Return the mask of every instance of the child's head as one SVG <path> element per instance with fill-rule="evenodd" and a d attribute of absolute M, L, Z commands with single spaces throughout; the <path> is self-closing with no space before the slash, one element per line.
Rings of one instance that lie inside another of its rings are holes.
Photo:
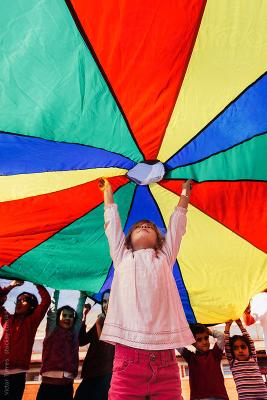
<path fill-rule="evenodd" d="M 74 309 L 70 306 L 66 305 L 57 310 L 57 317 L 56 321 L 57 325 L 66 330 L 70 330 L 73 326 L 75 322 L 76 318 L 76 313 Z"/>
<path fill-rule="evenodd" d="M 249 340 L 246 336 L 238 335 L 234 335 L 234 336 L 230 338 L 230 347 L 233 359 L 237 359 L 239 361 L 246 361 L 250 358 L 251 354 L 251 352 Z"/>
<path fill-rule="evenodd" d="M 163 247 L 164 238 L 161 233 L 157 226 L 152 222 L 148 220 L 141 220 L 133 225 L 130 229 L 125 239 L 125 245 L 127 249 L 131 249 L 134 251 L 142 249 L 154 248 L 155 250 L 159 250 Z"/>
<path fill-rule="evenodd" d="M 206 326 L 199 323 L 194 324 L 190 325 L 191 330 L 195 339 L 195 343 L 193 343 L 193 345 L 197 350 L 201 352 L 205 352 L 209 350 L 210 346 L 209 338 L 210 332 L 208 328 Z"/>
<path fill-rule="evenodd" d="M 34 311 L 38 305 L 38 301 L 35 295 L 31 293 L 27 292 L 22 292 L 17 296 L 15 306 L 15 315 L 20 316 L 24 316 L 31 315 Z"/>
<path fill-rule="evenodd" d="M 102 312 L 105 316 L 107 313 L 109 303 L 110 291 L 109 289 L 103 292 L 101 304 L 102 308 Z"/>

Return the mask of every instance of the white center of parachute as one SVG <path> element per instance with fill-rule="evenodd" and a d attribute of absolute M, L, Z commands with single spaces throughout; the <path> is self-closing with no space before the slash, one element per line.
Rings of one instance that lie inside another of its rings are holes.
<path fill-rule="evenodd" d="M 159 161 L 149 161 L 147 162 L 142 162 L 138 164 L 130 170 L 128 171 L 127 176 L 129 179 L 133 181 L 139 185 L 148 185 L 152 183 L 161 181 L 163 178 L 165 174 L 165 169 L 163 164 Z"/>

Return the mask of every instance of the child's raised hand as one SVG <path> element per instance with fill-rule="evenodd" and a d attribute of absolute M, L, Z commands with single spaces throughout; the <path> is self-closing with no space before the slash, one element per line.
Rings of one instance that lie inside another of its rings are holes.
<path fill-rule="evenodd" d="M 84 306 L 84 314 L 86 314 L 87 315 L 91 309 L 91 304 L 90 303 L 86 303 Z"/>
<path fill-rule="evenodd" d="M 207 328 L 208 332 L 210 336 L 213 336 L 212 331 L 210 328 Z"/>
<path fill-rule="evenodd" d="M 234 320 L 228 320 L 225 325 L 225 331 L 224 331 L 227 335 L 229 333 L 231 325 L 232 325 L 233 321 Z"/>
<path fill-rule="evenodd" d="M 182 190 L 181 195 L 182 195 L 189 198 L 192 190 L 192 185 L 193 181 L 190 179 L 186 181 L 182 184 Z"/>
<path fill-rule="evenodd" d="M 85 321 L 87 315 L 91 309 L 91 305 L 90 303 L 86 303 L 85 305 L 84 303 L 83 314 L 83 320 Z"/>
<path fill-rule="evenodd" d="M 106 178 L 103 177 L 99 179 L 98 182 L 98 186 L 101 191 L 105 191 L 106 189 L 110 189 L 111 187 L 110 183 L 109 182 Z"/>
<path fill-rule="evenodd" d="M 189 202 L 190 197 L 192 188 L 192 180 L 190 179 L 186 181 L 182 184 L 182 189 L 180 197 L 178 204 L 178 206 L 182 207 L 187 209 Z"/>
<path fill-rule="evenodd" d="M 112 186 L 111 186 L 110 182 L 105 178 L 103 177 L 98 180 L 98 184 L 99 188 L 103 193 L 104 197 L 104 202 L 105 206 L 109 205 L 113 203 L 114 203 Z"/>
<path fill-rule="evenodd" d="M 249 303 L 244 312 L 246 314 L 250 314 L 251 312 L 251 307 L 250 303 Z"/>
<path fill-rule="evenodd" d="M 13 287 L 22 286 L 24 283 L 24 281 L 22 280 L 13 280 L 10 285 Z"/>
<path fill-rule="evenodd" d="M 193 183 L 192 179 L 189 179 L 185 181 L 182 185 L 182 189 L 186 189 L 187 192 L 190 193 L 192 189 L 192 183 Z"/>

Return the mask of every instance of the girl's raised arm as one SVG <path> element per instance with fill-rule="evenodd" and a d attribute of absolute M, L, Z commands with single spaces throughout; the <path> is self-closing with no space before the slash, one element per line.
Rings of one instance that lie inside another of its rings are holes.
<path fill-rule="evenodd" d="M 56 323 L 57 313 L 58 303 L 60 291 L 59 290 L 55 290 L 52 298 L 50 306 L 48 310 L 47 316 L 46 335 L 47 336 L 49 336 L 56 327 Z"/>
<path fill-rule="evenodd" d="M 82 291 L 80 291 L 80 294 L 76 309 L 76 317 L 74 329 L 78 335 L 82 324 L 83 314 L 83 310 L 84 306 L 87 296 L 86 292 Z"/>
<path fill-rule="evenodd" d="M 246 336 L 249 340 L 250 348 L 252 355 L 252 356 L 255 360 L 257 363 L 257 356 L 255 347 L 254 342 L 244 326 L 243 325 L 240 319 L 239 319 L 235 321 L 239 327 L 241 331 L 242 335 Z"/>
<path fill-rule="evenodd" d="M 104 195 L 105 213 L 104 211 L 105 227 L 105 232 L 108 239 L 111 257 L 114 263 L 114 268 L 122 261 L 123 254 L 126 250 L 125 245 L 125 236 L 122 229 L 121 224 L 120 218 L 118 212 L 117 206 L 114 202 L 112 188 L 108 180 L 102 177 L 99 181 L 99 187 L 101 191 L 103 191 Z"/>
<path fill-rule="evenodd" d="M 190 179 L 185 182 L 184 182 L 182 186 L 182 190 L 180 198 L 178 205 L 180 207 L 186 208 L 187 210 L 189 202 L 192 189 L 192 180 Z"/>
<path fill-rule="evenodd" d="M 165 241 L 162 249 L 164 253 L 168 256 L 168 261 L 171 268 L 172 268 L 177 256 L 182 238 L 185 233 L 186 229 L 186 224 L 187 220 L 186 217 L 187 209 L 189 201 L 192 188 L 192 180 L 187 180 L 182 187 L 182 191 L 178 205 L 175 209 L 170 219 L 169 224 L 165 238 Z"/>
<path fill-rule="evenodd" d="M 104 202 L 105 206 L 107 206 L 114 203 L 113 193 L 112 188 L 108 180 L 104 178 L 100 178 L 102 179 L 99 179 L 98 184 L 101 191 L 103 191 L 104 197 Z"/>

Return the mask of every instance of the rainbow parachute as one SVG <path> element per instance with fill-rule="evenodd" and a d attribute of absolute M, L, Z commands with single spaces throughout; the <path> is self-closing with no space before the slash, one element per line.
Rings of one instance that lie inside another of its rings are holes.
<path fill-rule="evenodd" d="M 176 1 L 144 0 L 45 0 L 2 0 L 0 19 L 0 131 L 0 276 L 8 278 L 16 277 L 57 288 L 86 290 L 97 299 L 101 291 L 110 286 L 113 270 L 103 226 L 103 198 L 97 187 L 98 177 L 109 177 L 114 189 L 125 232 L 134 221 L 145 218 L 154 220 L 163 230 L 177 201 L 183 179 L 192 178 L 196 181 L 189 208 L 187 233 L 183 240 L 174 274 L 188 320 L 209 323 L 222 322 L 229 318 L 239 317 L 251 296 L 267 287 L 266 248 L 266 208 L 267 56 L 267 1 L 209 0 L 180 0 Z"/>

